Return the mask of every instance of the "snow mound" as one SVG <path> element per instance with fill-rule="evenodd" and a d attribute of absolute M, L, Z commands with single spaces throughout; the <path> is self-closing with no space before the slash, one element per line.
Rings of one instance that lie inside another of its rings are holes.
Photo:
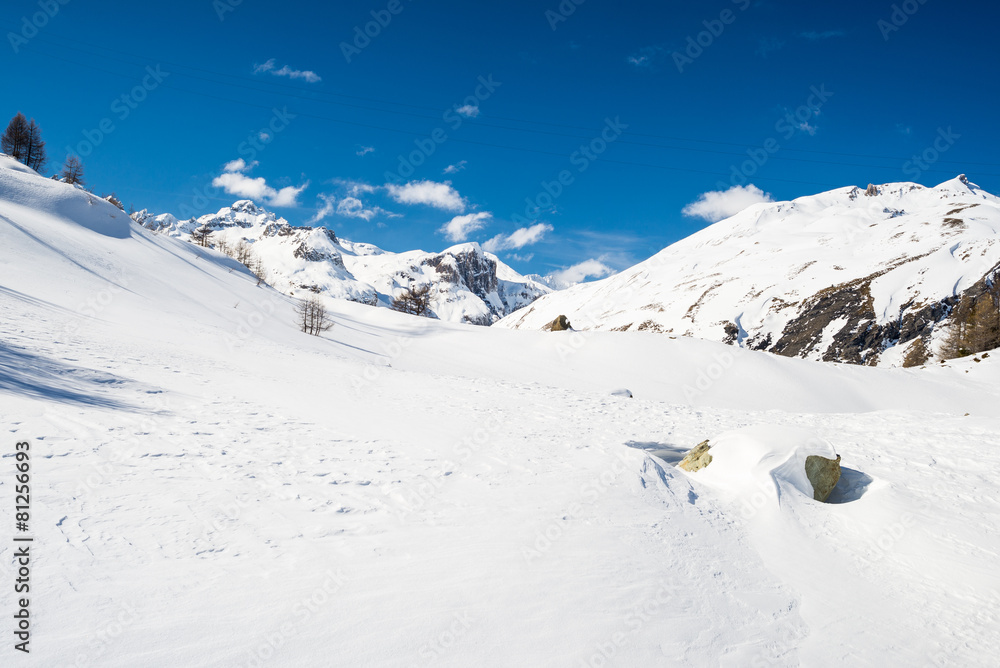
<path fill-rule="evenodd" d="M 813 487 L 806 474 L 806 458 L 813 455 L 836 460 L 837 454 L 833 446 L 807 429 L 761 425 L 727 432 L 710 441 L 712 460 L 710 465 L 690 475 L 699 481 L 730 495 L 742 498 L 758 497 L 762 494 L 779 502 L 783 493 L 796 490 L 809 498 L 813 498 Z M 753 505 L 760 505 L 760 498 L 755 498 Z"/>
<path fill-rule="evenodd" d="M 20 208 L 20 213 L 28 217 L 39 212 L 58 220 L 69 228 L 83 228 L 104 236 L 119 239 L 129 238 L 132 233 L 130 217 L 107 201 L 72 185 L 56 180 L 42 177 L 35 171 L 6 155 L 0 153 L 0 198 L 13 210 Z M 21 230 L 28 235 L 32 230 Z"/>

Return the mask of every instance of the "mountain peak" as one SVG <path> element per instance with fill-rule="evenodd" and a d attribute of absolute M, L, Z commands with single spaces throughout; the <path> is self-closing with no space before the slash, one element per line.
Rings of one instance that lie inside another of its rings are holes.
<path fill-rule="evenodd" d="M 598 330 L 661 333 L 696 337 L 808 359 L 865 364 L 899 365 L 916 339 L 936 346 L 947 328 L 940 326 L 960 299 L 974 299 L 1000 270 L 1000 200 L 960 176 L 933 189 L 906 182 L 836 190 L 748 209 L 676 243 L 646 261 L 615 276 L 549 295 L 499 323 L 504 327 L 538 329 L 560 315 Z"/>

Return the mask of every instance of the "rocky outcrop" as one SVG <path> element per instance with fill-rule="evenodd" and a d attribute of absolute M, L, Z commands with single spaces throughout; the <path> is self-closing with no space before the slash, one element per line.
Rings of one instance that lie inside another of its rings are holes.
<path fill-rule="evenodd" d="M 546 325 L 542 329 L 545 331 L 550 331 L 554 332 L 563 331 L 567 331 L 571 329 L 571 323 L 565 315 L 560 315 L 554 320 Z"/>
<path fill-rule="evenodd" d="M 805 468 L 806 474 L 813 488 L 815 501 L 826 502 L 839 481 L 841 473 L 840 463 L 841 459 L 839 455 L 833 460 L 815 455 L 811 455 L 806 458 Z"/>
<path fill-rule="evenodd" d="M 805 473 L 812 487 L 814 500 L 826 503 L 840 479 L 841 471 L 840 462 L 842 458 L 838 454 L 835 460 L 816 455 L 808 455 L 805 460 Z M 713 463 L 712 444 L 707 440 L 692 448 L 677 465 L 681 469 L 693 473 L 706 468 Z"/>
<path fill-rule="evenodd" d="M 712 462 L 713 458 L 709 452 L 711 448 L 710 442 L 706 440 L 688 452 L 678 465 L 679 468 L 689 472 L 696 472 L 708 466 Z"/>

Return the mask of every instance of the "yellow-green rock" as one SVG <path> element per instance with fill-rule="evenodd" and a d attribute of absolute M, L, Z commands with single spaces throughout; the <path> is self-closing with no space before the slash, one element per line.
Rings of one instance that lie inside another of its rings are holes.
<path fill-rule="evenodd" d="M 688 452 L 678 465 L 681 468 L 689 472 L 695 472 L 707 466 L 711 463 L 713 458 L 709 451 L 711 448 L 708 441 L 706 440 Z"/>
<path fill-rule="evenodd" d="M 821 502 L 826 502 L 839 480 L 841 473 L 840 463 L 841 459 L 840 454 L 835 461 L 814 454 L 806 457 L 805 467 L 807 476 L 814 490 L 814 499 Z"/>

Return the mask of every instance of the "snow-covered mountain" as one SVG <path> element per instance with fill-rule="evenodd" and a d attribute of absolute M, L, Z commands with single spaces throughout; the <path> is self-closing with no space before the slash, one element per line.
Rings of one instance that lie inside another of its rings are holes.
<path fill-rule="evenodd" d="M 254 259 L 259 261 L 267 282 L 280 291 L 292 296 L 304 296 L 311 293 L 376 306 L 388 306 L 394 297 L 409 288 L 431 285 L 431 315 L 441 320 L 488 325 L 553 291 L 541 282 L 520 275 L 476 243 L 457 245 L 437 254 L 418 251 L 391 253 L 370 244 L 353 242 L 339 238 L 329 228 L 292 226 L 285 220 L 247 200 L 242 200 L 213 214 L 183 222 L 169 214 L 154 215 L 145 210 L 133 214 L 133 219 L 148 229 L 191 241 L 191 233 L 205 224 L 212 231 L 211 243 L 233 255 L 240 241 L 249 245 Z"/>
<path fill-rule="evenodd" d="M 497 324 L 502 327 L 536 329 L 565 314 L 576 329 L 655 332 L 698 337 L 808 359 L 882 365 L 899 364 L 918 340 L 931 351 L 939 344 L 954 305 L 984 293 L 1000 269 L 1000 198 L 981 190 L 963 175 L 933 188 L 907 183 L 843 188 L 790 201 L 755 205 L 667 248 L 650 259 L 616 276 L 549 295 Z"/>

